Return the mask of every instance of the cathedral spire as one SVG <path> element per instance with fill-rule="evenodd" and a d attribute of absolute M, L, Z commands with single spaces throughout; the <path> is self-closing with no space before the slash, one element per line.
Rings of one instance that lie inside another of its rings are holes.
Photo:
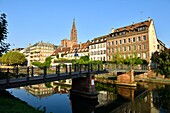
<path fill-rule="evenodd" d="M 77 32 L 75 23 L 75 19 L 73 19 L 73 23 L 71 31 L 70 38 L 71 41 L 75 41 L 77 44 Z"/>

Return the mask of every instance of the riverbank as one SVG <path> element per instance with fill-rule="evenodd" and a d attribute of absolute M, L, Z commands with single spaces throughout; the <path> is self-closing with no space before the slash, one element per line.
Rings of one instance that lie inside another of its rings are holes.
<path fill-rule="evenodd" d="M 43 111 L 38 110 L 32 107 L 25 102 L 20 100 L 20 99 L 17 98 L 13 96 L 8 92 L 4 90 L 0 90 L 0 113 L 43 113 Z"/>
<path fill-rule="evenodd" d="M 165 84 L 169 84 L 170 86 L 170 79 L 158 78 L 147 78 L 139 79 L 141 78 L 136 78 L 135 81 L 138 82 L 145 82 L 154 83 Z"/>
<path fill-rule="evenodd" d="M 137 75 L 137 77 L 136 75 L 134 79 L 136 83 L 137 82 L 145 82 L 152 83 L 165 84 L 170 85 L 170 79 L 164 78 L 159 76 L 155 77 L 157 76 L 153 76 L 149 77 L 145 75 L 139 76 L 141 75 Z M 95 76 L 95 81 L 103 83 L 114 84 L 116 84 L 117 76 L 109 74 L 106 75 L 102 74 L 100 75 Z"/>

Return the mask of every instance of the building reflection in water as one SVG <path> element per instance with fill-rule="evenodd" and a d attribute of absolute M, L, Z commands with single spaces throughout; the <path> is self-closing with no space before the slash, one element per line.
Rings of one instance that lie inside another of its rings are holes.
<path fill-rule="evenodd" d="M 40 99 L 46 97 L 46 98 L 53 95 L 54 94 L 68 94 L 71 87 L 70 85 L 58 83 L 51 82 L 49 83 L 45 83 L 33 85 L 27 86 L 25 87 L 26 91 L 27 91 L 34 96 Z"/>

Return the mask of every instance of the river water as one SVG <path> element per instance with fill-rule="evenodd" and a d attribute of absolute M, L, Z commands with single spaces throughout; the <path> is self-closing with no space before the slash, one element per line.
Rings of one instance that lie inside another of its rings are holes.
<path fill-rule="evenodd" d="M 47 88 L 48 85 L 42 84 L 23 87 L 6 90 L 16 97 L 26 102 L 30 105 L 36 108 L 41 110 L 45 108 L 46 109 L 46 113 L 132 113 L 130 112 L 137 113 L 170 113 L 170 86 L 166 85 L 150 84 L 142 83 L 136 88 L 121 87 L 113 85 L 99 83 L 95 83 L 97 92 L 99 93 L 98 95 L 98 99 L 96 102 L 92 102 L 89 100 L 84 99 L 70 100 L 69 90 L 71 89 L 71 86 L 52 83 L 52 87 Z"/>

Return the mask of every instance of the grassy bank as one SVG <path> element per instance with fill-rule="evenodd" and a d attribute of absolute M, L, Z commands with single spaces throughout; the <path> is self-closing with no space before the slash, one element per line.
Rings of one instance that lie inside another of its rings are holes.
<path fill-rule="evenodd" d="M 0 91 L 0 113 L 43 113 L 43 112 L 34 108 L 30 106 L 25 102 L 20 100 L 17 98 L 16 98 L 13 96 L 8 92 L 3 90 L 4 91 Z"/>

